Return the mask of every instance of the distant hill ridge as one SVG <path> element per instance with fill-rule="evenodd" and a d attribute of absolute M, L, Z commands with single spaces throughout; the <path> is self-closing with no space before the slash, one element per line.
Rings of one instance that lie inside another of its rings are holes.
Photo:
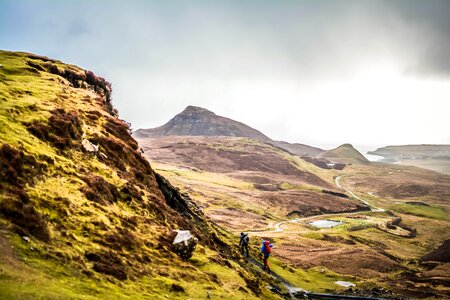
<path fill-rule="evenodd" d="M 382 162 L 397 163 L 405 165 L 409 165 L 432 170 L 438 172 L 445 174 L 450 174 L 450 144 L 444 144 L 437 145 L 429 144 L 422 144 L 420 145 L 404 145 L 388 146 L 376 149 L 375 151 L 368 152 L 369 154 L 376 155 L 383 157 Z"/>
<path fill-rule="evenodd" d="M 369 154 L 377 155 L 382 156 L 389 159 L 390 158 L 396 159 L 405 158 L 417 158 L 421 157 L 434 158 L 441 158 L 450 159 L 450 145 L 433 145 L 423 144 L 421 145 L 406 145 L 388 146 L 379 148 L 374 151 L 369 152 Z"/>
<path fill-rule="evenodd" d="M 368 159 L 364 157 L 361 153 L 350 144 L 344 144 L 336 148 L 326 151 L 320 154 L 319 157 L 328 159 L 332 161 L 350 164 L 368 164 L 370 163 Z"/>
<path fill-rule="evenodd" d="M 182 112 L 178 114 L 162 126 L 150 129 L 138 129 L 133 134 L 137 139 L 153 138 L 165 136 L 218 136 L 245 137 L 257 140 L 277 146 L 300 156 L 305 155 L 315 156 L 324 151 L 323 149 L 297 143 L 293 144 L 279 141 L 274 141 L 259 131 L 243 123 L 224 117 L 218 115 L 204 108 L 193 106 L 188 106 Z"/>

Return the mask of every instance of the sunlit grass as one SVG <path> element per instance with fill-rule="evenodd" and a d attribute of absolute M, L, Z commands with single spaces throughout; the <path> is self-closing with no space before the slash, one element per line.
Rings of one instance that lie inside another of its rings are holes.
<path fill-rule="evenodd" d="M 233 178 L 227 176 L 222 174 L 204 171 L 202 170 L 194 170 L 179 168 L 172 166 L 152 162 L 152 164 L 156 170 L 162 172 L 170 177 L 181 177 L 186 180 L 190 180 L 199 182 L 228 187 L 236 189 L 247 190 L 253 190 L 253 183 L 247 182 Z"/>
<path fill-rule="evenodd" d="M 336 273 L 324 267 L 316 267 L 308 269 L 293 268 L 286 264 L 276 258 L 270 257 L 270 263 L 271 269 L 295 286 L 314 292 L 327 292 L 346 289 L 334 283 L 339 280 L 350 281 L 354 283 L 358 283 L 358 279 L 356 277 L 343 275 Z"/>
<path fill-rule="evenodd" d="M 436 206 L 428 206 L 409 204 L 405 203 L 403 204 L 396 204 L 389 206 L 389 209 L 402 213 L 407 214 L 428 218 L 442 220 L 450 222 L 450 214 L 444 209 L 440 207 Z"/>

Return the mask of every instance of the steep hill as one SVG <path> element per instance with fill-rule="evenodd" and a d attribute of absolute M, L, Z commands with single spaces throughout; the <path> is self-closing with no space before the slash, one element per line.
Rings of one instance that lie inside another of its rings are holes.
<path fill-rule="evenodd" d="M 241 259 L 226 232 L 206 220 L 202 212 L 187 195 L 183 195 L 164 178 L 155 173 L 132 137 L 127 123 L 117 118 L 117 112 L 111 104 L 111 84 L 93 73 L 59 61 L 31 54 L 0 51 L 0 299 L 115 299 L 204 298 L 225 295 L 229 298 L 277 298 L 264 288 L 269 277 L 254 275 L 254 269 Z M 188 229 L 200 240 L 192 259 L 183 260 L 171 251 L 171 230 Z"/>
<path fill-rule="evenodd" d="M 193 106 L 188 106 L 185 110 L 178 114 L 167 123 L 159 127 L 151 129 L 140 129 L 135 132 L 134 135 L 139 138 L 162 136 L 228 136 L 247 137 L 263 141 L 270 141 L 269 138 L 260 132 L 244 124 L 218 115 L 204 108 Z"/>
<path fill-rule="evenodd" d="M 332 161 L 350 164 L 369 164 L 370 162 L 357 150 L 350 144 L 344 144 L 336 148 L 326 151 L 320 154 L 319 157 L 328 159 Z"/>

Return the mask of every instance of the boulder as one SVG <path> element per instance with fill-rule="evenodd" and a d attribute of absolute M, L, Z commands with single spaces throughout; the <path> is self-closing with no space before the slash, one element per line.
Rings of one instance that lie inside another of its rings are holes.
<path fill-rule="evenodd" d="M 82 144 L 83 148 L 86 152 L 90 152 L 97 153 L 99 148 L 99 146 L 92 143 L 88 140 L 87 139 L 83 139 Z"/>
<path fill-rule="evenodd" d="M 189 230 L 175 230 L 174 233 L 175 237 L 172 243 L 172 251 L 184 259 L 188 259 L 188 258 L 192 257 L 194 251 L 196 247 L 198 240 L 198 239 L 193 236 L 190 232 Z"/>

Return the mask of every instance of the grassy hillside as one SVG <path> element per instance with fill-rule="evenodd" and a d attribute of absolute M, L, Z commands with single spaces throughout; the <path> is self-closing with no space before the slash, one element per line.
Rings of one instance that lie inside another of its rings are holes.
<path fill-rule="evenodd" d="M 225 296 L 230 299 L 277 298 L 265 289 L 268 278 L 260 275 L 249 265 L 240 258 L 226 232 L 206 221 L 202 213 L 188 197 L 182 195 L 165 180 L 155 173 L 141 153 L 138 145 L 131 136 L 127 123 L 119 119 L 111 103 L 111 85 L 105 80 L 88 71 L 54 60 L 29 54 L 0 51 L 0 299 L 121 299 L 200 298 Z M 171 242 L 170 235 L 172 229 L 189 229 L 200 241 L 192 259 L 183 260 L 170 251 Z M 98 151 L 88 152 L 85 145 L 98 146 Z"/>
<path fill-rule="evenodd" d="M 357 150 L 350 144 L 344 144 L 334 149 L 323 152 L 318 156 L 320 157 L 328 159 L 335 162 L 339 162 L 349 164 L 369 164 L 369 161 Z"/>

